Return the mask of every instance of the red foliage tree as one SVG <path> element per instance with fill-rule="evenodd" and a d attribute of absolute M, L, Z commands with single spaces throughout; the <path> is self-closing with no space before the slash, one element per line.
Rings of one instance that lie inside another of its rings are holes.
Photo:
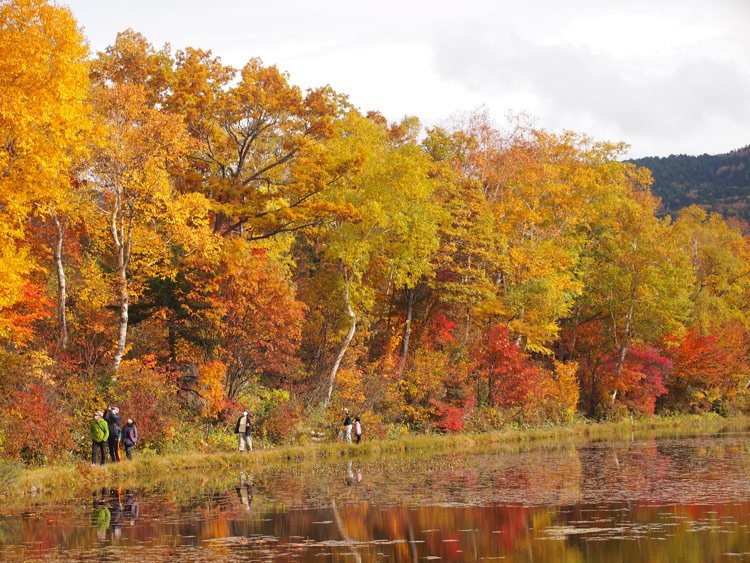
<path fill-rule="evenodd" d="M 436 312 L 430 316 L 422 336 L 422 344 L 430 347 L 434 349 L 440 349 L 455 342 L 455 337 L 454 333 L 456 326 L 456 322 L 443 312 Z"/>
<path fill-rule="evenodd" d="M 663 356 L 659 350 L 650 346 L 640 345 L 632 347 L 627 357 L 619 378 L 615 383 L 615 387 L 619 392 L 620 401 L 631 410 L 645 414 L 654 414 L 657 398 L 669 392 L 664 383 L 664 381 L 673 365 L 669 358 Z M 614 358 L 610 363 L 614 366 Z"/>
<path fill-rule="evenodd" d="M 671 345 L 667 352 L 674 365 L 674 369 L 667 383 L 673 398 L 671 402 L 676 408 L 709 408 L 711 400 L 732 396 L 737 390 L 737 377 L 747 372 L 748 333 L 741 324 L 729 322 L 724 325 L 711 327 L 711 332 L 707 334 L 701 332 L 698 327 L 694 327 L 681 338 L 669 337 L 666 342 Z"/>
<path fill-rule="evenodd" d="M 45 286 L 38 283 L 28 282 L 23 286 L 22 297 L 14 306 L 4 313 L 7 325 L 11 327 L 10 334 L 11 338 L 16 345 L 24 346 L 35 337 L 34 325 L 38 321 L 47 317 L 52 306 L 52 302 L 45 293 Z"/>
<path fill-rule="evenodd" d="M 532 363 L 528 359 L 521 348 L 511 340 L 506 327 L 502 325 L 495 325 L 479 342 L 474 352 L 474 357 L 477 368 L 477 373 L 486 380 L 488 388 L 488 403 L 493 406 L 502 406 L 506 407 L 523 405 L 528 399 L 536 387 L 540 377 L 539 369 Z"/>
<path fill-rule="evenodd" d="M 668 352 L 674 363 L 674 380 L 682 385 L 711 384 L 716 384 L 722 381 L 727 371 L 727 367 L 732 363 L 730 353 L 719 346 L 717 336 L 709 334 L 705 335 L 700 333 L 699 329 L 693 328 L 683 338 L 679 340 L 677 345 Z"/>

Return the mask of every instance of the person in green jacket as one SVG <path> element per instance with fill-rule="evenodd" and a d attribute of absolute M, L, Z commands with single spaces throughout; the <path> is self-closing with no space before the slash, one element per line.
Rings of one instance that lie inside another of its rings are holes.
<path fill-rule="evenodd" d="M 107 422 L 103 419 L 103 415 L 102 411 L 96 411 L 90 425 L 90 434 L 92 442 L 92 466 L 96 466 L 96 453 L 98 448 L 100 453 L 101 467 L 104 467 L 105 463 L 105 445 L 109 437 L 109 430 Z"/>

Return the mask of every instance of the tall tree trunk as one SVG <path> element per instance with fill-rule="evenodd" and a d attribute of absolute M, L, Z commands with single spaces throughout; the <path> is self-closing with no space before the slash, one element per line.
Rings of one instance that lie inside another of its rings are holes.
<path fill-rule="evenodd" d="M 407 288 L 405 291 L 407 310 L 406 322 L 404 328 L 400 353 L 401 358 L 399 363 L 398 372 L 399 376 L 402 375 L 405 365 L 409 348 L 410 335 L 413 316 L 413 309 L 416 293 L 416 288 Z"/>
<path fill-rule="evenodd" d="M 344 296 L 348 314 L 351 323 L 347 334 L 338 353 L 329 375 L 329 378 L 327 394 L 323 404 L 323 410 L 327 409 L 335 386 L 336 376 L 342 360 L 354 336 L 357 323 L 357 317 L 351 306 L 349 299 L 348 281 L 344 291 Z"/>
<path fill-rule="evenodd" d="M 133 224 L 132 203 L 129 205 L 130 213 L 126 220 L 123 208 L 122 195 L 118 193 L 115 207 L 111 221 L 111 230 L 117 251 L 117 271 L 119 279 L 119 297 L 120 309 L 117 346 L 113 363 L 113 371 L 116 373 L 120 366 L 125 350 L 129 317 L 129 287 L 127 273 L 131 252 Z"/>
<path fill-rule="evenodd" d="M 118 342 L 113 364 L 113 368 L 115 372 L 119 369 L 124 353 L 126 344 L 129 315 L 129 298 L 127 274 L 125 268 L 119 268 L 119 293 L 120 309 L 118 335 Z"/>
<path fill-rule="evenodd" d="M 567 358 L 562 358 L 563 362 L 564 360 L 571 361 L 575 356 L 575 350 L 577 342 L 578 336 L 578 329 L 580 326 L 580 322 L 581 308 L 580 306 L 576 308 L 575 323 L 575 328 L 569 350 L 569 354 L 566 354 Z M 563 350 L 563 354 L 565 353 Z"/>
<path fill-rule="evenodd" d="M 614 379 L 616 385 L 623 370 L 630 340 L 630 336 L 633 313 L 633 305 L 631 305 L 626 315 L 624 333 L 620 343 L 617 360 L 615 368 L 615 375 Z M 610 405 L 613 406 L 616 400 L 618 392 L 616 387 L 612 393 Z"/>
<path fill-rule="evenodd" d="M 462 345 L 465 347 L 468 343 L 470 334 L 470 326 L 471 328 L 470 322 L 471 316 L 469 307 L 467 306 L 465 309 L 464 325 L 463 328 Z"/>
<path fill-rule="evenodd" d="M 173 314 L 170 314 L 168 321 L 168 337 L 169 359 L 169 363 L 176 363 L 176 345 L 177 333 Z"/>
<path fill-rule="evenodd" d="M 62 255 L 64 235 L 64 228 L 56 215 L 52 213 L 52 218 L 55 224 L 57 231 L 57 236 L 54 247 L 54 258 L 56 267 L 58 287 L 57 304 L 57 315 L 58 345 L 61 350 L 66 350 L 68 343 L 68 335 L 66 309 L 66 300 L 67 296 L 66 291 L 67 284 Z"/>

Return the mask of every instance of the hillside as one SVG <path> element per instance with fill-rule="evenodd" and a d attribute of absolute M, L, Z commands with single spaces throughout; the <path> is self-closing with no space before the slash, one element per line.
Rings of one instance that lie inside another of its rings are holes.
<path fill-rule="evenodd" d="M 653 192 L 661 198 L 665 212 L 670 213 L 692 204 L 697 204 L 712 211 L 717 211 L 728 217 L 736 217 L 750 222 L 750 145 L 726 154 L 716 155 L 704 154 L 699 156 L 673 155 L 666 157 L 647 157 L 630 161 L 640 166 L 645 166 L 652 171 L 654 179 Z"/>

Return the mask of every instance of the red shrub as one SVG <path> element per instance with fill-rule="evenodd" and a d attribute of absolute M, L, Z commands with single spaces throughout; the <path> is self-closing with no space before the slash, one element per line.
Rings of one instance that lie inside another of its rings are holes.
<path fill-rule="evenodd" d="M 467 416 L 471 413 L 474 407 L 474 397 L 470 395 L 464 399 L 463 404 L 459 405 L 452 404 L 434 399 L 429 400 L 435 409 L 436 426 L 442 431 L 450 433 L 462 431 L 464 429 Z"/>
<path fill-rule="evenodd" d="M 284 443 L 292 440 L 298 424 L 303 417 L 303 411 L 301 405 L 285 402 L 274 406 L 260 422 L 261 429 L 261 433 L 274 443 Z"/>
<path fill-rule="evenodd" d="M 70 430 L 70 420 L 58 407 L 51 394 L 51 390 L 39 384 L 33 384 L 26 389 L 17 393 L 12 399 L 10 408 L 0 415 L 0 433 L 5 437 L 4 452 L 6 456 L 17 459 L 21 459 L 29 463 L 56 459 L 72 448 L 73 442 Z"/>

